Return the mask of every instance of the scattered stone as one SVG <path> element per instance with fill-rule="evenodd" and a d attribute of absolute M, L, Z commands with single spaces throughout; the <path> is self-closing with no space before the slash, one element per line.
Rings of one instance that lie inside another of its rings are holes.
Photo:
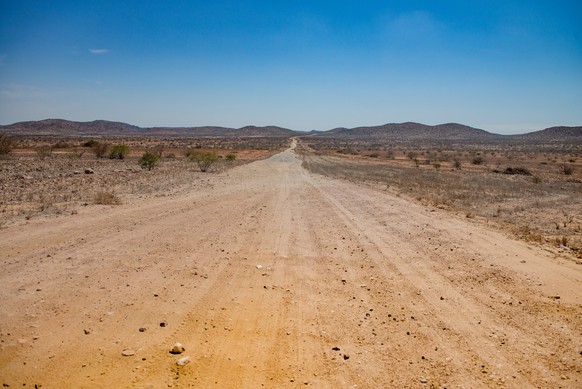
<path fill-rule="evenodd" d="M 344 354 L 343 357 L 344 360 L 347 360 L 351 357 L 347 354 Z"/>
<path fill-rule="evenodd" d="M 140 327 L 139 330 L 139 332 L 144 332 L 148 329 L 145 327 Z"/>
<path fill-rule="evenodd" d="M 177 360 L 176 364 L 179 366 L 183 366 L 190 362 L 190 358 L 188 355 Z"/>
<path fill-rule="evenodd" d="M 337 347 L 333 347 L 332 350 L 335 351 L 340 351 L 340 348 L 336 346 Z"/>
<path fill-rule="evenodd" d="M 170 350 L 169 352 L 172 354 L 180 354 L 185 351 L 185 349 L 181 343 L 177 342 L 176 342 Z"/>
<path fill-rule="evenodd" d="M 85 329 L 83 330 L 85 335 L 87 335 L 91 333 L 92 332 L 88 329 Z"/>
<path fill-rule="evenodd" d="M 421 377 L 420 380 L 421 383 L 427 383 L 427 379 L 423 377 Z"/>
<path fill-rule="evenodd" d="M 163 322 L 160 322 L 159 326 L 161 327 L 165 327 L 167 326 L 167 322 L 165 321 L 161 321 Z"/>
<path fill-rule="evenodd" d="M 84 171 L 85 174 L 94 174 L 94 173 L 93 169 L 89 168 L 85 168 Z"/>
<path fill-rule="evenodd" d="M 257 265 L 256 266 L 257 269 L 262 269 L 263 267 L 263 266 L 259 264 Z"/>
<path fill-rule="evenodd" d="M 135 354 L 136 353 L 132 350 L 127 349 L 122 351 L 122 355 L 127 357 L 130 356 L 134 356 Z"/>

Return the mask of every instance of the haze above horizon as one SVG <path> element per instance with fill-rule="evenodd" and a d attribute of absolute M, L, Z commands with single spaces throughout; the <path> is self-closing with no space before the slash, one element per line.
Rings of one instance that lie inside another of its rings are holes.
<path fill-rule="evenodd" d="M 582 3 L 575 1 L 475 1 L 298 1 L 288 2 L 256 1 L 123 1 L 63 1 L 41 2 L 25 0 L 16 2 L 0 1 L 0 124 L 51 118 L 84 121 L 100 119 L 130 123 L 143 127 L 212 125 L 238 128 L 248 125 L 273 125 L 305 131 L 412 121 L 429 124 L 455 122 L 501 134 L 524 133 L 558 125 L 582 125 Z"/>

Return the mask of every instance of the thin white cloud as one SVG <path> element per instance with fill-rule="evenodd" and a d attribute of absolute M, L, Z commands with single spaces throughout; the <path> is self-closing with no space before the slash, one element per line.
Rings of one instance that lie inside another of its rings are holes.
<path fill-rule="evenodd" d="M 4 98 L 11 99 L 21 99 L 34 98 L 41 97 L 43 94 L 37 87 L 28 85 L 12 84 L 7 85 L 0 85 L 0 96 Z"/>
<path fill-rule="evenodd" d="M 89 52 L 96 55 L 101 55 L 109 53 L 109 51 L 108 49 L 100 48 L 93 48 L 88 50 L 90 51 Z"/>

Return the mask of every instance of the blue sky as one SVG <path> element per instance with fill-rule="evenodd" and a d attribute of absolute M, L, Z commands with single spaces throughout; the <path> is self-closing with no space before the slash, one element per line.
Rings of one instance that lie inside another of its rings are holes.
<path fill-rule="evenodd" d="M 0 0 L 0 124 L 52 118 L 86 121 L 98 119 L 121 121 L 141 126 L 190 126 L 213 125 L 236 127 L 271 124 L 299 130 L 317 130 L 410 121 L 432 124 L 458 122 L 497 133 L 522 133 L 557 125 L 582 125 L 582 3 L 578 1 L 446 1 L 315 1 L 220 1 L 58 1 Z"/>

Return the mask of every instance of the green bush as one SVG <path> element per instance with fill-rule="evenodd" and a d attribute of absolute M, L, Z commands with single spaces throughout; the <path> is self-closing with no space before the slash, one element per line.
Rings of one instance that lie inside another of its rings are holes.
<path fill-rule="evenodd" d="M 221 158 L 214 152 L 210 152 L 192 151 L 189 156 L 190 160 L 196 162 L 198 166 L 202 172 L 207 172 L 210 167 Z"/>
<path fill-rule="evenodd" d="M 230 154 L 226 155 L 225 159 L 228 161 L 235 161 L 236 159 L 236 155 L 234 154 Z"/>
<path fill-rule="evenodd" d="M 150 171 L 156 167 L 159 164 L 160 158 L 159 154 L 150 151 L 146 151 L 138 161 L 138 163 L 142 169 Z"/>
<path fill-rule="evenodd" d="M 112 159 L 122 159 L 122 161 L 129 152 L 129 148 L 127 145 L 123 144 L 118 144 L 113 146 L 109 154 L 109 158 Z"/>

